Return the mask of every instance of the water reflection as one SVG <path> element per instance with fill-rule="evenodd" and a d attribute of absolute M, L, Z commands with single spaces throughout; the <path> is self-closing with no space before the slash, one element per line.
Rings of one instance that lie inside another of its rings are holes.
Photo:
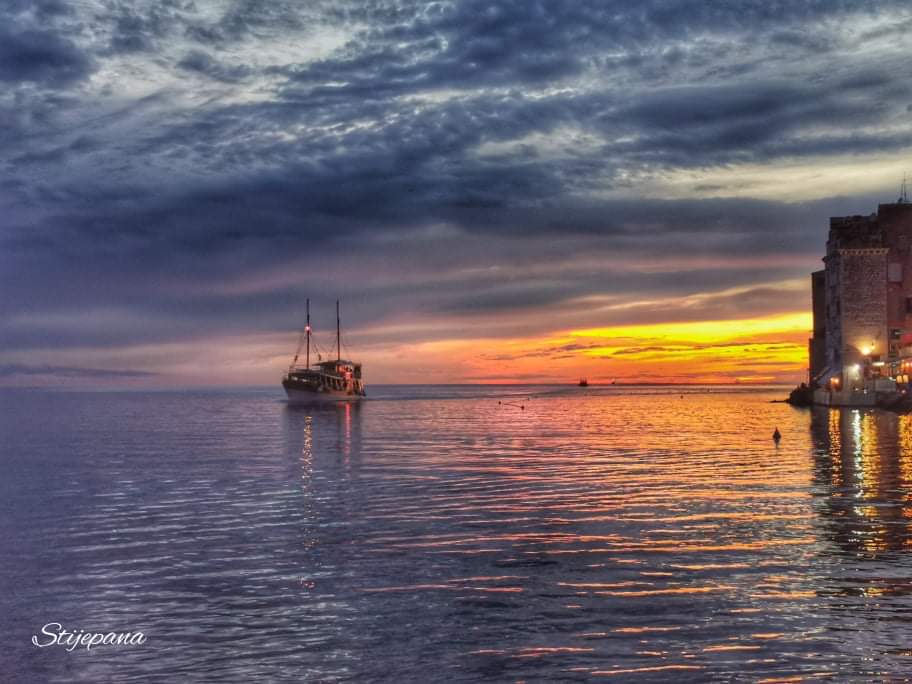
<path fill-rule="evenodd" d="M 912 511 L 908 506 L 912 481 L 912 416 L 899 416 L 883 411 L 834 409 L 819 407 L 812 411 L 811 432 L 815 450 L 814 476 L 817 494 L 820 498 L 820 510 L 831 538 L 846 553 L 875 557 L 880 554 L 907 549 L 912 545 Z"/>
<path fill-rule="evenodd" d="M 861 682 L 911 670 L 907 631 L 912 607 L 912 577 L 906 555 L 912 421 L 887 414 L 797 410 L 772 400 L 782 393 L 639 390 L 524 390 L 521 410 L 504 388 L 444 388 L 388 390 L 386 398 L 352 405 L 289 406 L 267 393 L 62 398 L 49 418 L 46 397 L 0 405 L 8 448 L 0 491 L 8 518 L 0 538 L 0 566 L 23 597 L 0 612 L 18 664 L 53 663 L 40 681 L 193 681 L 581 681 L 614 676 L 616 681 L 789 681 L 825 678 L 838 671 Z M 37 661 L 27 637 L 49 614 L 82 627 L 140 625 L 155 637 L 146 650 Z M 784 436 L 777 448 L 769 438 L 775 425 Z"/>

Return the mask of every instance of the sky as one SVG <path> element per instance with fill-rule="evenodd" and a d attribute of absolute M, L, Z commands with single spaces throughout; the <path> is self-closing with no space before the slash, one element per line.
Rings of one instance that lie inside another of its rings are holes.
<path fill-rule="evenodd" d="M 237 0 L 0 0 L 0 385 L 151 387 L 277 384 L 295 351 L 309 296 L 317 344 L 331 354 L 335 299 L 342 300 L 345 352 L 364 363 L 366 383 L 551 382 L 796 382 L 805 375 L 810 318 L 810 272 L 819 268 L 830 216 L 875 212 L 878 202 L 895 202 L 904 171 L 912 171 L 912 6 L 907 2 L 712 0 L 436 2 Z"/>

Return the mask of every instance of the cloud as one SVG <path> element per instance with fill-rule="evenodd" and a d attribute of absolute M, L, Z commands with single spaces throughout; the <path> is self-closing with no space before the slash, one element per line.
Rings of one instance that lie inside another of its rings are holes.
<path fill-rule="evenodd" d="M 912 147 L 911 88 L 902 74 L 908 47 L 891 27 L 912 19 L 906 4 L 837 1 L 709 3 L 673 1 L 547 3 L 522 1 L 273 3 L 164 0 L 155 3 L 15 1 L 0 11 L 0 79 L 9 86 L 0 98 L 0 332 L 6 349 L 91 349 L 295 328 L 303 297 L 342 298 L 371 345 L 383 343 L 382 330 L 398 326 L 401 343 L 465 338 L 477 324 L 499 339 L 549 327 L 688 320 L 803 308 L 802 291 L 776 283 L 802 281 L 817 264 L 829 215 L 869 212 L 896 192 L 861 190 L 847 171 L 841 179 L 832 162 L 892 174 L 882 159 Z M 59 314 L 75 311 L 96 322 L 98 311 L 130 311 L 129 325 L 82 325 Z M 760 196 L 747 167 L 789 184 L 789 196 Z M 837 180 L 823 192 L 817 189 L 825 172 Z M 804 172 L 780 173 L 798 163 Z"/>
<path fill-rule="evenodd" d="M 214 79 L 227 82 L 234 82 L 249 75 L 251 70 L 243 66 L 228 67 L 220 63 L 207 53 L 200 50 L 191 50 L 176 64 L 179 68 L 206 75 Z"/>
<path fill-rule="evenodd" d="M 0 24 L 0 82 L 16 84 L 30 82 L 57 87 L 66 86 L 86 78 L 95 68 L 93 60 L 88 54 L 81 50 L 71 41 L 51 31 L 23 27 L 15 24 Z"/>
<path fill-rule="evenodd" d="M 0 378 L 9 378 L 17 376 L 44 376 L 48 378 L 87 379 L 106 379 L 145 378 L 152 377 L 157 374 L 139 370 L 123 370 L 47 365 L 10 364 L 0 364 Z"/>
<path fill-rule="evenodd" d="M 886 4 L 867 5 L 851 2 L 798 2 L 772 8 L 762 2 L 704 6 L 693 2 L 643 2 L 634 7 L 622 2 L 547 3 L 510 0 L 494 5 L 478 0 L 427 5 L 378 3 L 349 13 L 366 24 L 364 31 L 337 55 L 296 72 L 296 80 L 305 83 L 339 82 L 339 93 L 358 93 L 361 97 L 386 96 L 398 92 L 437 88 L 531 85 L 562 80 L 604 67 L 622 66 L 643 70 L 654 55 L 666 65 L 706 62 L 701 53 L 708 52 L 717 64 L 720 51 L 737 44 L 739 35 L 771 33 L 782 39 L 784 29 L 806 35 L 827 22 L 887 10 Z M 791 41 L 790 46 L 820 51 L 820 43 Z M 671 76 L 667 68 L 657 73 L 658 78 Z M 902 3 L 888 3 L 902 13 Z"/>
<path fill-rule="evenodd" d="M 156 0 L 138 5 L 134 3 L 119 0 L 104 4 L 105 10 L 96 15 L 95 21 L 99 28 L 107 31 L 110 37 L 107 54 L 147 52 L 161 49 L 163 41 L 173 36 L 186 25 L 190 15 L 194 14 L 194 3 L 181 0 Z"/>

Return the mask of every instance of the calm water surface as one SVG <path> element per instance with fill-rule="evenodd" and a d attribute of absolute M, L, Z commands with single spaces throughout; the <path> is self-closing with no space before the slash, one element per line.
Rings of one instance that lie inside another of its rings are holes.
<path fill-rule="evenodd" d="M 784 390 L 450 387 L 377 388 L 363 405 L 310 409 L 287 406 L 274 391 L 123 393 L 0 391 L 0 682 L 440 681 L 663 681 L 894 680 L 912 673 L 912 418 L 877 412 L 800 410 L 771 401 Z M 49 621 L 88 631 L 144 631 L 148 642 L 139 648 L 37 649 L 29 641 Z M 776 425 L 784 435 L 778 448 L 769 437 Z"/>

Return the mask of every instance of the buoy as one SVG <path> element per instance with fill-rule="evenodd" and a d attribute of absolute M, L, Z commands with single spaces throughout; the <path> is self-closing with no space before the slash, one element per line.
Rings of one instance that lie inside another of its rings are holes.
<path fill-rule="evenodd" d="M 772 437 L 775 442 L 779 442 L 781 438 L 781 434 L 778 429 L 778 427 L 776 427 L 772 436 Z"/>

